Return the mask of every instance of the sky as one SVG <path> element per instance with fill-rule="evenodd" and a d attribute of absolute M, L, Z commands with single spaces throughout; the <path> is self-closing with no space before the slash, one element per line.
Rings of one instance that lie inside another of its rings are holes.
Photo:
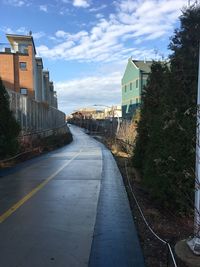
<path fill-rule="evenodd" d="M 179 22 L 178 18 L 181 14 L 181 10 L 188 4 L 188 0 L 118 0 L 114 1 L 108 0 L 34 0 L 0 0 L 0 12 L 1 16 L 0 33 L 0 43 L 7 43 L 5 33 L 24 34 L 28 34 L 31 30 L 34 39 L 37 55 L 43 58 L 44 68 L 50 70 L 50 79 L 54 81 L 55 90 L 57 90 L 59 109 L 68 114 L 79 108 L 97 105 L 105 105 L 109 106 L 121 103 L 121 81 L 129 57 L 138 60 L 166 59 L 170 53 L 168 49 L 170 38 L 174 33 L 175 28 L 179 27 Z"/>

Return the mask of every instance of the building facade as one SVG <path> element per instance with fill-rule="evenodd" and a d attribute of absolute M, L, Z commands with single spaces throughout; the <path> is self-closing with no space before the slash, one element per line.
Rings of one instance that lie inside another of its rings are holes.
<path fill-rule="evenodd" d="M 21 35 L 7 34 L 6 36 L 9 42 L 7 46 L 1 48 L 0 55 L 0 76 L 6 88 L 6 89 L 14 91 L 23 95 L 25 95 L 39 102 L 44 102 L 56 108 L 58 107 L 53 105 L 57 104 L 57 100 L 52 99 L 56 97 L 56 93 L 54 91 L 53 84 L 50 80 L 49 73 L 48 71 L 43 70 L 43 65 L 42 58 L 36 57 L 36 51 L 34 41 L 32 35 Z"/>
<path fill-rule="evenodd" d="M 147 81 L 148 76 L 150 72 L 152 61 L 144 61 L 134 60 L 131 58 L 129 58 L 124 75 L 123 76 L 121 84 L 122 94 L 122 118 L 124 119 L 131 120 L 136 110 L 139 106 L 141 103 L 141 93 L 143 88 Z"/>
<path fill-rule="evenodd" d="M 6 46 L 0 48 L 0 77 L 10 96 L 10 107 L 21 127 L 23 133 L 43 130 L 57 128 L 65 123 L 65 114 L 57 109 L 58 108 L 57 101 L 57 96 L 54 90 L 54 85 L 52 81 L 50 81 L 50 76 L 49 71 L 45 71 L 43 68 L 43 63 L 42 58 L 36 57 L 36 51 L 33 38 L 31 35 L 21 35 L 7 34 L 6 36 L 9 42 Z"/>
<path fill-rule="evenodd" d="M 106 120 L 106 119 L 110 120 L 123 117 L 122 116 L 121 107 L 121 105 L 117 105 L 113 106 L 106 106 L 106 108 L 101 110 L 89 107 L 85 108 L 82 108 L 73 112 L 72 115 L 72 117 L 80 118 L 85 119 L 104 120 Z"/>

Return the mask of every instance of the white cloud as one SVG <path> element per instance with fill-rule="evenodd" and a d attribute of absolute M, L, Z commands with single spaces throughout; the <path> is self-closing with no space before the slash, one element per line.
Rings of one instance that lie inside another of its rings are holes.
<path fill-rule="evenodd" d="M 96 18 L 99 19 L 104 18 L 104 15 L 100 13 L 98 13 L 97 15 L 96 13 Z"/>
<path fill-rule="evenodd" d="M 104 4 L 98 7 L 94 7 L 89 9 L 90 12 L 96 12 L 104 9 L 108 6 Z"/>
<path fill-rule="evenodd" d="M 86 8 L 90 6 L 89 1 L 87 0 L 73 0 L 73 6 L 77 7 L 81 7 Z"/>
<path fill-rule="evenodd" d="M 48 10 L 47 5 L 40 5 L 39 7 L 40 11 L 46 12 L 47 14 Z"/>
<path fill-rule="evenodd" d="M 11 5 L 17 7 L 28 6 L 31 4 L 26 0 L 3 0 L 3 3 L 6 4 Z"/>
<path fill-rule="evenodd" d="M 5 33 L 8 34 L 18 34 L 25 35 L 29 34 L 30 30 L 29 30 L 25 27 L 23 26 L 16 29 L 13 29 L 9 27 L 1 27 L 0 30 Z M 32 35 L 34 39 L 39 39 L 45 36 L 46 34 L 44 32 L 40 31 L 41 32 L 33 32 Z"/>
<path fill-rule="evenodd" d="M 76 41 L 80 39 L 80 38 L 85 36 L 89 34 L 85 31 L 81 31 L 75 34 L 71 34 L 68 32 L 66 32 L 62 30 L 58 30 L 55 34 L 56 37 L 59 38 L 68 40 L 72 40 Z"/>
<path fill-rule="evenodd" d="M 14 33 L 12 29 L 10 27 L 6 27 L 4 26 L 0 28 L 0 30 L 4 33 L 9 34 L 13 34 Z"/>
<path fill-rule="evenodd" d="M 3 26 L 2 28 L 1 26 L 1 31 L 7 34 L 20 34 L 24 35 L 23 34 L 27 35 L 29 31 L 23 26 L 16 29 L 15 30 L 9 27 L 7 27 Z"/>
<path fill-rule="evenodd" d="M 91 106 L 95 104 L 101 104 L 105 105 L 120 104 L 121 98 L 120 81 L 121 83 L 121 72 L 114 72 L 108 75 L 91 76 L 86 78 L 78 79 L 71 80 L 63 82 L 55 83 L 55 90 L 57 91 L 59 103 L 59 108 L 68 114 L 74 110 L 81 107 L 87 106 Z"/>
<path fill-rule="evenodd" d="M 29 31 L 24 27 L 19 27 L 21 28 L 16 29 L 16 32 L 20 34 L 28 34 Z"/>
<path fill-rule="evenodd" d="M 45 36 L 46 34 L 44 32 L 40 31 L 41 32 L 33 32 L 32 35 L 35 40 L 36 38 L 36 40 L 41 38 Z"/>
<path fill-rule="evenodd" d="M 65 38 L 67 35 L 67 33 L 62 30 L 58 30 L 55 34 L 56 37 L 61 38 Z"/>
<path fill-rule="evenodd" d="M 140 0 L 136 1 L 130 0 L 122 0 L 115 3 L 115 13 L 111 14 L 107 19 L 99 17 L 97 23 L 88 31 L 81 31 L 73 34 L 62 30 L 57 31 L 54 38 L 60 43 L 51 48 L 44 45 L 38 47 L 37 50 L 41 56 L 55 59 L 76 60 L 90 62 L 97 62 L 106 61 L 106 62 L 128 58 L 130 54 L 135 55 L 139 44 L 140 44 L 140 53 L 137 53 L 140 58 L 152 56 L 151 51 L 149 56 L 145 54 L 150 50 L 142 46 L 142 43 L 146 40 L 154 40 L 172 35 L 174 27 L 178 17 L 181 13 L 181 9 L 185 3 L 185 0 L 176 0 L 176 5 L 174 4 L 174 0 Z M 76 4 L 85 2 L 88 5 L 87 1 L 77 0 Z M 127 43 L 132 39 L 132 45 Z"/>
<path fill-rule="evenodd" d="M 115 4 L 119 11 L 122 12 L 126 12 L 130 13 L 134 12 L 135 8 L 136 10 L 137 8 L 142 2 L 142 1 L 137 2 L 139 1 L 123 0 L 122 1 L 118 1 L 118 3 L 116 0 Z"/>

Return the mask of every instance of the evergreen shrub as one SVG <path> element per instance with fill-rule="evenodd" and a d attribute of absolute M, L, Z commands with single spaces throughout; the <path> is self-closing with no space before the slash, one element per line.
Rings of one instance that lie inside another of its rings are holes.
<path fill-rule="evenodd" d="M 0 80 L 0 160 L 2 160 L 13 155 L 18 152 L 19 145 L 17 139 L 18 136 L 20 132 L 20 127 L 13 114 L 9 107 L 9 97 L 8 93 L 5 88 L 1 79 Z"/>
<path fill-rule="evenodd" d="M 196 128 L 196 110 L 197 94 L 198 72 L 199 46 L 200 35 L 200 7 L 198 6 L 183 10 L 180 20 L 180 29 L 176 29 L 174 37 L 171 40 L 169 47 L 172 51 L 170 58 L 170 63 L 157 62 L 153 62 L 147 84 L 142 94 L 141 119 L 138 125 L 138 133 L 134 149 L 133 163 L 135 167 L 140 168 L 142 172 L 144 184 L 149 188 L 151 195 L 157 199 L 165 207 L 182 214 L 190 212 L 190 206 L 193 202 L 195 178 L 195 150 Z"/>

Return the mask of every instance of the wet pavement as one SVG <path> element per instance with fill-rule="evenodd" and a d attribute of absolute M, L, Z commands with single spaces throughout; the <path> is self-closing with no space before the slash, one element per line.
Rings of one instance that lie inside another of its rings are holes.
<path fill-rule="evenodd" d="M 74 140 L 70 145 L 28 161 L 8 170 L 0 171 L 0 263 L 0 267 L 47 267 L 51 266 L 62 267 L 80 267 L 85 266 L 96 267 L 119 267 L 144 266 L 143 259 L 122 179 L 112 155 L 104 146 L 85 134 L 82 129 L 71 126 Z"/>

